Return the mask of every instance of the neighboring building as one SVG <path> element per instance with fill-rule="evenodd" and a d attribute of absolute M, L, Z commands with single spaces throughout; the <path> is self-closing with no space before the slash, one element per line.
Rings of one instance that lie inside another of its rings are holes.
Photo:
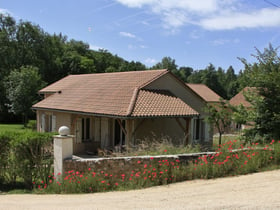
<path fill-rule="evenodd" d="M 206 104 L 210 104 L 214 105 L 216 103 L 220 103 L 221 98 L 222 100 L 224 99 L 215 92 L 207 86 L 204 84 L 199 84 L 187 83 L 185 84 L 189 87 L 200 96 L 208 103 Z M 213 129 L 213 133 L 215 134 L 218 133 L 218 130 L 215 126 Z M 228 133 L 230 129 L 231 128 L 226 128 L 225 132 Z"/>
<path fill-rule="evenodd" d="M 248 108 L 252 106 L 251 105 L 245 98 L 244 93 L 250 91 L 254 91 L 255 89 L 250 87 L 246 87 L 243 89 L 237 94 L 233 97 L 231 98 L 230 103 L 231 105 L 236 106 L 241 105 L 241 103 L 244 107 Z"/>
<path fill-rule="evenodd" d="M 246 87 L 243 89 L 230 100 L 229 103 L 234 106 L 242 105 L 247 109 L 249 109 L 251 106 L 250 102 L 247 101 L 244 95 L 244 93 L 248 92 L 249 91 L 256 91 L 256 88 L 250 87 Z M 238 131 L 249 128 L 250 128 L 252 123 L 251 121 L 250 125 L 244 125 L 233 123 L 232 124 L 232 130 L 234 131 Z"/>
<path fill-rule="evenodd" d="M 126 145 L 127 148 L 135 146 L 142 140 L 151 140 L 165 138 L 172 139 L 173 143 L 178 144 L 189 144 L 194 142 L 204 144 L 212 144 L 212 133 L 209 125 L 201 121 L 205 116 L 204 110 L 205 100 L 170 72 L 166 70 L 151 70 L 147 71 L 138 71 L 92 74 L 74 75 L 70 75 L 46 87 L 39 91 L 40 94 L 44 95 L 44 99 L 33 106 L 37 113 L 37 130 L 42 132 L 55 131 L 62 125 L 69 126 L 71 134 L 75 135 L 75 139 L 73 144 L 74 154 L 89 152 L 96 152 L 97 148 L 112 149 L 119 145 Z"/>

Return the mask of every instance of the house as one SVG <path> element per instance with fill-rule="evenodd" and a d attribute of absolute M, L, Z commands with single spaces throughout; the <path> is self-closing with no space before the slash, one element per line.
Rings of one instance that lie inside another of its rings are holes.
<path fill-rule="evenodd" d="M 215 105 L 215 104 L 219 103 L 221 102 L 219 101 L 224 99 L 215 92 L 207 86 L 204 84 L 199 84 L 187 83 L 185 84 L 200 96 L 207 102 L 207 104 L 211 105 Z M 215 126 L 213 129 L 213 133 L 215 134 L 218 133 L 218 130 Z M 228 133 L 230 129 L 231 128 L 225 128 L 225 132 Z"/>
<path fill-rule="evenodd" d="M 85 151 L 96 152 L 97 148 L 113 149 L 117 146 L 124 145 L 128 148 L 133 147 L 143 140 L 150 140 L 164 138 L 172 139 L 174 144 L 190 144 L 195 142 L 208 144 L 212 144 L 212 136 L 210 126 L 202 121 L 205 116 L 204 110 L 205 100 L 169 71 L 165 70 L 158 70 L 122 72 L 74 75 L 70 75 L 40 90 L 39 93 L 44 96 L 44 99 L 33 106 L 37 114 L 37 130 L 41 132 L 57 131 L 60 126 L 64 125 L 69 127 L 71 132 L 75 137 L 73 144 L 74 154 L 84 153 Z"/>
<path fill-rule="evenodd" d="M 232 106 L 236 106 L 243 105 L 246 109 L 250 109 L 251 105 L 252 106 L 250 102 L 247 101 L 244 95 L 245 94 L 249 92 L 255 92 L 256 90 L 256 88 L 252 87 L 245 87 L 238 93 L 233 97 L 231 98 L 229 102 Z M 248 125 L 243 125 L 235 123 L 232 123 L 232 127 L 233 131 L 237 131 L 245 129 L 250 128 L 253 122 L 249 122 Z"/>
<path fill-rule="evenodd" d="M 234 106 L 237 106 L 242 104 L 245 108 L 247 108 L 251 107 L 251 106 L 250 102 L 247 101 L 244 95 L 244 93 L 248 92 L 249 91 L 254 91 L 255 89 L 251 87 L 246 87 L 243 89 L 233 97 L 230 100 L 230 104 Z"/>

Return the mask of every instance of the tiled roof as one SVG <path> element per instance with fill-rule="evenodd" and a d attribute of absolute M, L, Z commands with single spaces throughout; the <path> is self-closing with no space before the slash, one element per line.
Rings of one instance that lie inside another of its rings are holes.
<path fill-rule="evenodd" d="M 251 105 L 245 98 L 243 94 L 244 92 L 253 91 L 255 90 L 255 88 L 249 87 L 245 87 L 244 89 L 237 94 L 230 100 L 230 104 L 235 106 L 243 104 L 244 107 L 250 107 Z"/>
<path fill-rule="evenodd" d="M 136 108 L 138 97 L 142 95 L 142 91 L 139 92 L 140 89 L 158 78 L 168 73 L 168 70 L 151 70 L 149 71 L 139 71 L 108 73 L 73 75 L 68 76 L 42 89 L 39 93 L 48 93 L 52 92 L 53 94 L 33 106 L 34 109 L 39 109 L 58 110 L 72 112 L 86 113 L 100 115 L 127 116 L 131 116 L 133 110 L 137 111 L 137 115 L 140 116 L 141 114 Z M 161 111 L 161 115 L 170 115 L 170 112 L 162 113 Z M 144 111 L 145 116 L 149 116 L 148 112 Z"/>
<path fill-rule="evenodd" d="M 187 83 L 185 84 L 189 87 L 200 96 L 207 102 L 219 102 L 219 101 L 221 97 L 211 89 L 205 85 L 203 84 L 193 84 Z"/>
<path fill-rule="evenodd" d="M 153 116 L 185 116 L 198 115 L 199 113 L 194 110 L 180 99 L 175 96 L 170 92 L 167 90 L 140 90 L 135 104 L 135 107 L 132 113 L 132 116 L 142 117 Z"/>

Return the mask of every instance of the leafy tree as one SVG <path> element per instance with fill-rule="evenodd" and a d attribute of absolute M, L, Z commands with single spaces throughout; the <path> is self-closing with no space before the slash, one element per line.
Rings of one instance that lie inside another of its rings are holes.
<path fill-rule="evenodd" d="M 30 66 L 25 67 L 21 67 L 20 69 L 12 71 L 9 76 L 7 76 L 4 83 L 7 93 L 7 97 L 9 100 L 9 104 L 7 104 L 10 112 L 17 114 L 22 114 L 24 126 L 26 124 L 31 111 L 31 106 L 36 102 L 37 98 L 37 94 L 38 90 L 42 88 L 44 85 L 38 72 L 38 68 Z"/>
<path fill-rule="evenodd" d="M 206 108 L 206 113 L 207 111 L 208 115 L 205 119 L 208 123 L 213 125 L 218 130 L 219 134 L 219 145 L 221 145 L 221 142 L 222 136 L 225 132 L 226 128 L 228 128 L 230 125 L 232 121 L 232 110 L 230 104 L 226 101 L 222 100 L 221 99 L 219 103 L 212 104 L 208 104 Z"/>
<path fill-rule="evenodd" d="M 166 57 L 162 58 L 161 62 L 158 63 L 151 68 L 154 69 L 167 69 L 173 72 L 176 71 L 177 71 L 177 65 L 174 59 L 173 59 L 169 57 Z"/>
<path fill-rule="evenodd" d="M 270 43 L 269 47 L 264 49 L 263 53 L 256 48 L 257 54 L 253 56 L 257 59 L 257 63 L 249 64 L 243 59 L 245 66 L 245 76 L 251 78 L 247 82 L 248 86 L 256 87 L 258 95 L 247 99 L 252 105 L 252 109 L 255 111 L 254 120 L 255 123 L 251 133 L 255 135 L 259 135 L 266 138 L 267 140 L 273 138 L 280 139 L 280 98 L 280 59 L 277 52 L 278 48 L 273 48 Z"/>

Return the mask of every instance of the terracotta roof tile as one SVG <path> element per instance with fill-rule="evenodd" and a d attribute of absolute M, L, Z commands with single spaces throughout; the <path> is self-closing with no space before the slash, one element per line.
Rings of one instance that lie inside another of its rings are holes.
<path fill-rule="evenodd" d="M 180 99 L 173 95 L 172 93 L 167 90 L 140 90 L 138 94 L 137 100 L 135 104 L 135 107 L 132 113 L 132 116 L 142 117 L 159 116 L 189 116 L 198 115 L 199 113 L 194 110 Z"/>
<path fill-rule="evenodd" d="M 207 102 L 219 102 L 219 101 L 221 97 L 211 89 L 205 85 L 203 84 L 195 84 L 187 83 L 185 84 L 200 96 Z"/>
<path fill-rule="evenodd" d="M 86 74 L 80 75 L 70 75 L 40 90 L 40 93 L 54 93 L 32 107 L 35 109 L 44 109 L 88 113 L 92 114 L 126 116 L 134 115 L 135 116 L 152 116 L 187 115 L 198 114 L 186 104 L 179 99 L 169 94 L 161 94 L 154 92 L 149 92 L 140 90 L 141 88 L 160 77 L 168 73 L 168 70 L 151 70 L 149 71 L 119 72 L 115 73 Z M 148 100 L 153 100 L 150 108 L 147 107 Z M 139 104 L 143 105 L 143 110 L 139 105 Z"/>
<path fill-rule="evenodd" d="M 248 107 L 252 106 L 251 105 L 245 98 L 243 94 L 245 92 L 251 91 L 255 91 L 257 89 L 250 87 L 246 87 L 237 94 L 230 100 L 230 104 L 235 106 L 243 104 L 243 106 Z"/>

